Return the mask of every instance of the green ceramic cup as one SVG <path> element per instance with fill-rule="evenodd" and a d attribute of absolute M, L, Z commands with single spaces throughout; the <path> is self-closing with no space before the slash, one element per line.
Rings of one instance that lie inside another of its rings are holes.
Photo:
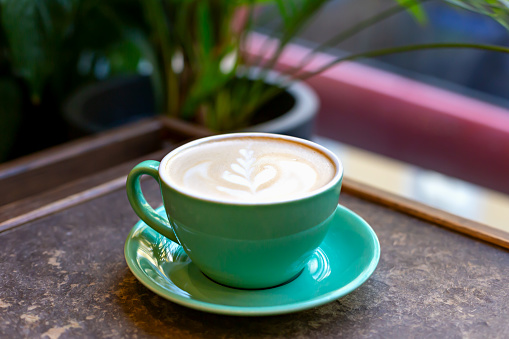
<path fill-rule="evenodd" d="M 337 207 L 343 175 L 343 166 L 337 157 L 327 149 L 309 141 L 292 137 L 265 133 L 233 133 L 213 136 L 193 141 L 173 150 L 160 162 L 150 160 L 142 162 L 132 169 L 128 177 L 126 186 L 128 198 L 135 212 L 146 224 L 169 239 L 180 244 L 196 266 L 209 278 L 221 284 L 232 287 L 248 289 L 256 289 L 273 287 L 291 281 L 301 273 L 311 256 L 323 240 L 328 230 L 330 221 Z M 184 191 L 172 184 L 164 170 L 169 159 L 188 149 L 210 141 L 242 137 L 246 136 L 274 138 L 278 140 L 286 140 L 309 146 L 327 156 L 335 166 L 335 173 L 331 181 L 324 186 L 304 196 L 275 202 L 237 202 L 208 198 Z M 168 220 L 158 215 L 145 199 L 141 191 L 140 180 L 141 175 L 149 175 L 159 182 Z"/>

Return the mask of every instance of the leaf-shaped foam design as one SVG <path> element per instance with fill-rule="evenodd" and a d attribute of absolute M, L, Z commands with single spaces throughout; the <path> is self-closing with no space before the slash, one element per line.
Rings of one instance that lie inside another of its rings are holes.
<path fill-rule="evenodd" d="M 249 176 L 249 174 L 245 167 L 242 166 L 238 164 L 232 164 L 231 167 L 233 171 L 245 177 Z"/>
<path fill-rule="evenodd" d="M 244 168 L 247 169 L 252 168 L 253 163 L 254 165 L 255 160 L 254 158 L 252 159 L 246 160 L 242 158 L 237 158 L 238 163 Z M 237 164 L 234 164 L 231 166 L 235 165 Z"/>
<path fill-rule="evenodd" d="M 239 152 L 242 156 L 242 158 L 238 158 L 235 160 L 239 163 L 237 164 L 232 164 L 231 166 L 234 171 L 236 167 L 237 168 L 240 167 L 243 169 L 242 175 L 246 177 L 248 177 L 252 174 L 253 170 L 253 166 L 256 160 L 256 158 L 252 155 L 254 155 L 254 151 L 252 150 L 240 149 Z M 240 172 L 236 172 L 239 173 L 240 175 Z"/>
<path fill-rule="evenodd" d="M 265 166 L 265 168 L 253 178 L 252 176 L 256 159 L 254 156 L 254 151 L 247 149 L 240 149 L 239 154 L 243 157 L 236 158 L 236 163 L 231 164 L 230 166 L 234 173 L 226 171 L 222 174 L 222 178 L 230 183 L 231 183 L 243 186 L 247 188 L 250 193 L 255 193 L 258 187 L 275 177 L 276 171 L 274 167 L 270 166 Z M 225 189 L 231 194 L 236 189 L 219 186 L 217 188 L 222 191 L 226 192 Z"/>
<path fill-rule="evenodd" d="M 249 188 L 251 187 L 251 183 L 248 178 L 246 178 L 230 172 L 229 171 L 225 171 L 222 176 L 223 179 L 231 183 L 232 183 L 248 187 Z"/>
<path fill-rule="evenodd" d="M 253 154 L 254 156 L 254 152 L 253 150 L 241 149 L 240 148 L 239 152 L 244 158 L 244 159 L 248 160 L 253 159 L 254 161 Z"/>

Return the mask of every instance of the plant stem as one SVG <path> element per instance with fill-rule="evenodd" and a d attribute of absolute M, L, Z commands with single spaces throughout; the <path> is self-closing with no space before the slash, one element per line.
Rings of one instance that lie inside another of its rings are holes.
<path fill-rule="evenodd" d="M 162 61 L 165 76 L 167 80 L 166 85 L 167 86 L 166 91 L 167 92 L 166 103 L 167 114 L 171 116 L 177 116 L 179 103 L 179 88 L 176 76 L 172 69 L 172 49 L 170 42 L 169 28 L 165 14 L 162 2 L 158 0 L 147 0 L 142 2 L 144 5 L 147 17 L 149 21 L 153 26 L 154 32 L 160 45 L 162 57 L 161 63 Z"/>
<path fill-rule="evenodd" d="M 340 57 L 326 64 L 311 72 L 305 72 L 298 76 L 293 78 L 295 80 L 305 80 L 326 70 L 334 65 L 344 61 L 350 61 L 363 58 L 370 58 L 393 54 L 429 49 L 465 49 L 463 48 L 478 49 L 499 52 L 509 53 L 509 48 L 495 45 L 488 45 L 469 43 L 431 43 L 429 44 L 421 44 L 404 46 L 394 47 L 359 53 L 343 57 Z"/>
<path fill-rule="evenodd" d="M 336 64 L 345 61 L 350 61 L 363 58 L 376 57 L 391 54 L 401 53 L 429 49 L 444 49 L 448 48 L 461 49 L 466 48 L 486 50 L 498 52 L 509 53 L 509 48 L 507 47 L 492 45 L 484 45 L 469 43 L 435 43 L 433 44 L 423 44 L 395 47 L 360 53 L 338 58 L 332 61 L 312 72 L 302 73 L 298 77 L 294 77 L 291 81 L 307 79 L 322 72 Z M 292 82 L 288 82 L 280 87 L 272 87 L 263 93 L 259 98 L 257 107 L 261 106 L 285 90 Z M 256 107 L 252 107 L 244 112 L 245 117 L 248 118 L 254 113 Z"/>
<path fill-rule="evenodd" d="M 322 51 L 326 48 L 334 46 L 352 37 L 365 29 L 394 15 L 420 4 L 413 1 L 408 1 L 407 7 L 405 4 L 394 6 L 360 22 L 354 25 L 342 32 L 319 45 L 313 49 L 303 58 L 299 64 L 285 73 L 291 76 L 296 74 L 311 62 L 316 53 Z M 421 0 L 420 3 L 423 3 L 430 0 Z"/>
<path fill-rule="evenodd" d="M 259 67 L 261 68 L 264 58 L 269 52 L 273 40 L 277 38 L 278 33 L 283 30 L 284 25 L 282 22 L 270 31 L 265 40 L 262 44 L 257 53 L 257 55 L 250 65 L 252 67 Z M 275 11 L 268 11 L 269 14 L 275 13 Z M 263 24 L 259 22 L 256 24 L 263 26 Z M 273 16 L 271 14 L 271 19 Z"/>

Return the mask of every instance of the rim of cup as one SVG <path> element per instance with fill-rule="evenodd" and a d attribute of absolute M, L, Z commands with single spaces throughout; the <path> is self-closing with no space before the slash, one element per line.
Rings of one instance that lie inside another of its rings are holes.
<path fill-rule="evenodd" d="M 271 205 L 287 203 L 306 199 L 314 196 L 326 191 L 337 184 L 343 178 L 344 170 L 342 163 L 338 157 L 330 150 L 314 142 L 304 139 L 280 134 L 257 132 L 239 132 L 235 133 L 229 133 L 214 135 L 194 140 L 178 147 L 170 152 L 161 160 L 159 168 L 159 177 L 166 185 L 184 195 L 200 200 L 230 205 Z M 173 184 L 169 178 L 168 170 L 166 171 L 167 164 L 170 159 L 177 154 L 195 146 L 214 140 L 220 140 L 238 138 L 242 137 L 262 137 L 290 141 L 305 145 L 318 150 L 328 157 L 334 163 L 336 170 L 334 176 L 328 183 L 321 187 L 306 194 L 299 195 L 286 199 L 262 201 L 238 201 L 221 198 L 216 198 L 200 194 L 187 190 L 183 187 Z"/>

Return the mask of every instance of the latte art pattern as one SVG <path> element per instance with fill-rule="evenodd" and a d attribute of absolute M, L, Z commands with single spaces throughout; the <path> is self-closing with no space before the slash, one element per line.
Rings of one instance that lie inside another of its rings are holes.
<path fill-rule="evenodd" d="M 221 177 L 231 185 L 226 186 L 218 185 L 217 190 L 227 193 L 235 197 L 240 198 L 251 199 L 249 197 L 258 196 L 258 198 L 269 198 L 273 196 L 287 196 L 293 193 L 304 192 L 309 191 L 316 181 L 316 172 L 308 164 L 291 161 L 272 159 L 268 156 L 263 156 L 259 159 L 255 159 L 253 150 L 242 149 L 238 152 L 243 156 L 236 159 L 237 162 L 230 165 L 233 172 L 226 170 Z M 256 166 L 257 163 L 269 163 L 261 166 Z M 238 185 L 232 189 L 231 184 Z"/>
<path fill-rule="evenodd" d="M 221 191 L 228 192 L 234 196 L 243 195 L 247 192 L 255 195 L 258 187 L 263 184 L 268 182 L 276 177 L 278 171 L 271 165 L 265 165 L 262 170 L 254 174 L 256 158 L 254 156 L 254 150 L 240 149 L 239 152 L 242 157 L 236 159 L 237 162 L 230 165 L 233 173 L 227 170 L 223 172 L 221 177 L 228 182 L 232 184 L 236 184 L 242 186 L 243 188 L 239 190 L 231 189 L 227 187 L 217 186 L 217 189 Z"/>
<path fill-rule="evenodd" d="M 334 165 L 326 156 L 306 146 L 290 142 L 267 139 L 257 140 L 251 138 L 242 142 L 229 140 L 209 143 L 188 150 L 171 159 L 168 163 L 170 175 L 177 185 L 185 189 L 199 194 L 216 198 L 224 198 L 235 201 L 267 201 L 282 200 L 305 194 L 319 188 L 331 180 L 334 174 Z"/>

